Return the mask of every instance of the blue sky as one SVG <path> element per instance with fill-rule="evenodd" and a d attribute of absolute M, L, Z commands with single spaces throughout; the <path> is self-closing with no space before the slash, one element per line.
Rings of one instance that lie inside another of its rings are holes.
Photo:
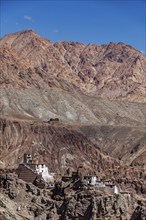
<path fill-rule="evenodd" d="M 146 52 L 145 31 L 146 33 L 145 24 L 146 8 L 144 0 L 111 0 L 77 1 L 78 0 L 70 1 L 43 1 L 45 0 L 37 1 L 36 0 L 28 1 L 22 0 L 16 1 L 1 0 L 1 22 L 0 37 L 2 37 L 6 34 L 26 29 L 31 29 L 53 42 L 59 41 L 77 41 L 86 44 L 90 43 L 101 44 L 105 44 L 109 42 L 123 42 L 132 46 L 141 51 Z"/>

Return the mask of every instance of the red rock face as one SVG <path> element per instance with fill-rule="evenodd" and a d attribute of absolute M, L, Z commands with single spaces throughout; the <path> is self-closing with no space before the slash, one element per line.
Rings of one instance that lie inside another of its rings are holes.
<path fill-rule="evenodd" d="M 2 81 L 4 85 L 5 83 L 8 72 L 12 81 L 14 73 L 18 78 L 15 82 L 15 86 L 20 86 L 21 83 L 25 87 L 34 85 L 36 87 L 46 87 L 51 85 L 62 88 L 62 80 L 67 84 L 71 84 L 77 87 L 81 91 L 86 94 L 106 98 L 141 102 L 145 101 L 145 89 L 146 67 L 146 57 L 141 54 L 141 53 L 130 46 L 120 43 L 116 44 L 112 43 L 105 45 L 98 46 L 93 44 L 84 45 L 76 42 L 58 42 L 54 44 L 38 35 L 29 29 L 28 31 L 22 31 L 17 33 L 6 35 L 0 42 L 2 53 L 6 53 L 9 58 L 8 60 L 1 59 L 1 66 L 3 73 Z M 20 71 L 22 69 L 30 73 L 28 83 L 22 81 Z M 12 70 L 11 61 L 15 56 L 15 64 L 17 69 Z M 8 67 L 6 72 L 5 64 Z"/>
<path fill-rule="evenodd" d="M 0 166 L 8 169 L 17 167 L 17 165 L 23 161 L 23 153 L 31 153 L 34 161 L 37 161 L 41 164 L 45 163 L 49 168 L 52 171 L 63 174 L 68 167 L 76 169 L 81 165 L 83 166 L 86 174 L 92 173 L 94 169 L 102 178 L 106 173 L 108 174 L 111 169 L 120 165 L 118 161 L 108 156 L 103 155 L 98 149 L 98 146 L 96 146 L 82 134 L 80 132 L 63 125 L 49 125 L 46 123 L 35 123 L 32 121 L 1 120 L 1 141 L 2 145 L 0 151 L 0 159 L 1 163 Z"/>
<path fill-rule="evenodd" d="M 101 152 L 122 160 L 128 164 L 135 163 L 145 156 L 145 119 L 146 115 L 145 108 L 145 103 L 146 99 L 145 92 L 146 64 L 146 57 L 130 46 L 123 43 L 103 45 L 98 46 L 93 44 L 84 45 L 77 42 L 57 42 L 54 44 L 30 30 L 7 35 L 0 42 L 0 65 L 1 101 L 0 106 L 1 118 L 15 119 L 16 121 L 23 120 L 33 120 L 37 123 L 40 121 L 47 121 L 51 118 L 58 118 L 66 129 L 68 125 L 72 126 L 75 131 L 67 136 L 68 130 L 55 130 L 57 142 L 53 142 L 53 150 L 45 154 L 40 150 L 42 146 L 38 145 L 37 151 L 42 155 L 42 160 L 46 160 L 49 166 L 53 165 L 58 171 L 60 166 L 60 152 L 62 149 L 60 143 L 65 149 L 65 155 L 71 151 L 75 156 L 75 160 L 71 161 L 69 166 L 76 167 L 79 165 L 79 161 L 89 163 L 92 171 L 96 168 L 100 167 L 101 160 L 96 161 L 97 145 Z M 16 165 L 19 161 L 15 160 L 11 162 L 10 158 L 17 152 L 18 145 L 20 146 L 19 157 L 23 156 L 26 147 L 28 150 L 32 140 L 35 137 L 37 128 L 41 134 L 36 141 L 38 144 L 43 138 L 46 148 L 51 142 L 52 138 L 46 138 L 50 131 L 46 134 L 43 125 L 37 125 L 33 132 L 31 127 L 24 124 L 19 126 L 23 128 L 20 133 L 18 128 L 13 121 L 8 125 L 9 129 L 2 133 L 2 141 L 1 163 L 7 166 L 7 160 L 3 159 L 11 151 L 9 159 L 11 165 Z M 86 148 L 84 144 L 84 136 L 86 141 L 91 143 L 92 147 Z M 101 170 L 103 170 L 107 160 L 106 156 Z M 68 149 L 68 145 L 72 145 L 74 150 Z M 13 139 L 13 143 L 9 142 L 10 137 Z M 3 127 L 3 120 L 1 120 L 1 127 Z M 133 150 L 138 146 L 137 151 Z M 59 164 L 56 167 L 55 163 Z"/>

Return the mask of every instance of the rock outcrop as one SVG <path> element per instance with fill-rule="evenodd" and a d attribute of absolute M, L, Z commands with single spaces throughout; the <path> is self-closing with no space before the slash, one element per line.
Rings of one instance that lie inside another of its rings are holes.
<path fill-rule="evenodd" d="M 98 146 L 95 145 L 84 136 L 81 132 L 67 126 L 61 125 L 51 125 L 46 123 L 29 121 L 13 121 L 3 120 L 1 122 L 2 130 L 1 141 L 2 145 L 1 147 L 0 154 L 1 168 L 17 168 L 18 164 L 22 162 L 24 153 L 31 153 L 35 161 L 39 161 L 40 163 L 44 163 L 48 166 L 51 171 L 58 173 L 64 173 L 67 168 L 72 168 L 77 169 L 81 164 L 85 168 L 87 172 L 92 173 L 95 169 L 95 172 L 101 173 L 101 176 L 104 175 L 103 169 L 108 174 L 108 170 L 114 167 L 118 167 L 120 163 L 117 160 L 104 155 L 98 150 Z"/>
<path fill-rule="evenodd" d="M 6 35 L 0 42 L 0 140 L 0 166 L 1 170 L 16 168 L 21 161 L 24 153 L 31 153 L 35 160 L 46 164 L 50 170 L 60 175 L 68 168 L 75 170 L 81 165 L 88 174 L 96 173 L 100 177 L 117 181 L 121 190 L 131 191 L 131 201 L 121 195 L 118 197 L 90 189 L 84 189 L 77 191 L 70 187 L 61 187 L 59 195 L 51 191 L 41 191 L 31 184 L 27 184 L 17 179 L 17 176 L 2 174 L 1 179 L 1 197 L 0 204 L 2 211 L 0 218 L 5 219 L 68 219 L 118 219 L 145 220 L 145 208 L 146 151 L 146 98 L 145 94 L 146 64 L 146 57 L 130 46 L 123 43 L 110 43 L 106 45 L 83 44 L 76 42 L 60 42 L 52 43 L 30 30 L 25 30 L 15 33 Z"/>
<path fill-rule="evenodd" d="M 78 190 L 76 190 L 71 187 L 64 187 L 58 184 L 57 188 L 52 191 L 47 189 L 40 190 L 32 184 L 26 183 L 20 180 L 13 174 L 1 174 L 0 178 L 1 182 L 0 189 L 1 189 L 0 196 L 0 205 L 1 209 L 0 218 L 7 220 L 13 219 L 17 220 L 30 219 L 38 219 L 42 220 L 47 219 L 55 220 L 64 219 L 78 219 L 87 220 L 108 219 L 110 218 L 114 220 L 119 219 L 123 220 L 128 219 L 134 220 L 138 219 L 140 220 L 144 220 L 146 212 L 145 205 L 146 203 L 137 199 L 133 195 L 132 197 L 120 195 L 115 195 L 107 193 L 98 189 L 90 188 L 85 188 Z"/>
<path fill-rule="evenodd" d="M 76 127 L 94 143 L 100 143 L 100 150 L 117 158 L 130 162 L 129 164 L 139 164 L 140 159 L 145 157 L 145 127 L 146 109 L 145 97 L 146 59 L 139 51 L 121 42 L 117 44 L 113 43 L 98 46 L 93 44 L 85 45 L 75 42 L 57 42 L 54 44 L 33 32 L 32 30 L 25 30 L 23 31 L 6 35 L 0 42 L 0 64 L 1 96 L 0 109 L 1 117 L 9 118 L 48 121 L 52 118 L 57 118 L 63 123 L 71 124 L 75 126 L 86 125 L 80 128 Z M 123 154 L 119 154 L 122 150 Z M 116 99 L 119 101 L 112 101 Z"/>
<path fill-rule="evenodd" d="M 146 61 L 145 56 L 130 46 L 120 42 L 119 44 L 111 43 L 99 46 L 92 44 L 84 45 L 80 43 L 70 42 L 58 42 L 54 44 L 38 35 L 31 30 L 27 30 L 12 34 L 8 34 L 4 38 L 0 40 L 1 54 L 0 52 L 1 60 L 1 82 L 4 87 L 28 87 L 33 86 L 37 87 L 42 87 L 54 86 L 72 91 L 72 87 L 76 87 L 85 94 L 106 98 L 140 102 L 146 101 L 145 96 Z"/>

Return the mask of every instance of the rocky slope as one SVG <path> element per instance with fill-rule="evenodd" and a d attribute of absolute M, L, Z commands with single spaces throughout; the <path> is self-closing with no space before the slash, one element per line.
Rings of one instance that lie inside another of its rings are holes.
<path fill-rule="evenodd" d="M 123 220 L 127 219 L 136 220 L 136 219 L 143 220 L 145 219 L 146 212 L 145 203 L 146 205 L 146 200 L 139 200 L 140 196 L 136 198 L 136 195 L 131 196 L 117 195 L 111 194 L 103 190 L 97 190 L 92 187 L 84 187 L 79 189 L 75 189 L 73 185 L 68 184 L 67 186 L 63 185 L 63 182 L 57 183 L 54 190 L 43 189 L 43 190 L 40 189 L 31 184 L 23 182 L 24 181 L 18 179 L 16 175 L 12 174 L 0 174 L 0 205 L 1 209 L 0 218 L 4 220 L 9 220 L 13 219 L 18 220 L 25 219 L 34 220 L 32 219 L 39 220 L 49 219 L 52 220 L 77 219 L 84 220 L 111 219 L 116 220 L 120 219 Z"/>
<path fill-rule="evenodd" d="M 68 83 L 76 87 L 81 91 L 86 94 L 94 95 L 106 98 L 125 100 L 140 102 L 146 101 L 145 96 L 146 61 L 146 59 L 140 52 L 129 46 L 122 43 L 114 44 L 116 43 L 110 43 L 107 45 L 98 46 L 93 44 L 84 45 L 80 43 L 68 42 L 58 42 L 54 44 L 38 35 L 31 30 L 27 30 L 7 35 L 2 39 L 0 40 L 1 52 L 1 70 L 2 68 L 1 80 L 2 84 L 5 88 L 5 82 L 8 87 L 15 86 L 19 87 L 23 85 L 23 87 L 31 86 L 32 84 L 36 87 L 50 86 L 53 85 L 61 87 L 67 87 Z M 71 86 L 69 86 L 68 90 L 71 90 Z"/>
<path fill-rule="evenodd" d="M 1 98 L 0 106 L 1 122 L 1 133 L 2 137 L 1 146 L 1 156 L 2 164 L 8 165 L 8 163 L 4 158 L 8 151 L 16 152 L 21 145 L 19 157 L 23 157 L 24 149 L 30 146 L 36 133 L 31 127 L 28 120 L 35 121 L 36 126 L 41 135 L 35 142 L 41 142 L 40 139 L 45 140 L 47 135 L 44 131 L 44 126 L 40 122 L 46 122 L 55 117 L 67 130 L 70 125 L 74 131 L 75 140 L 75 144 L 81 139 L 85 138 L 92 144 L 93 148 L 97 148 L 103 153 L 121 160 L 129 164 L 135 164 L 139 165 L 139 160 L 142 168 L 145 167 L 145 155 L 146 151 L 145 144 L 145 122 L 146 116 L 145 89 L 146 67 L 146 57 L 131 47 L 122 43 L 111 43 L 99 46 L 91 44 L 85 45 L 75 42 L 57 42 L 53 44 L 30 30 L 23 31 L 6 35 L 0 42 L 0 78 L 1 86 L 0 90 Z M 56 132 L 56 137 L 60 138 L 60 126 Z M 45 147 L 52 141 L 51 137 L 46 140 Z M 89 153 L 88 160 L 95 157 Z M 81 154 L 77 150 L 76 153 L 78 159 Z M 11 160 L 10 165 L 14 165 L 16 161 Z M 65 129 L 61 135 L 66 133 Z M 30 128 L 26 131 L 25 127 Z M 11 137 L 11 143 L 8 137 Z M 55 150 L 57 156 L 58 151 Z M 54 163 L 51 157 L 50 160 Z M 18 131 L 20 127 L 21 132 Z M 9 121 L 5 120 L 9 118 Z"/>
<path fill-rule="evenodd" d="M 35 135 L 35 132 L 29 132 L 32 130 L 30 125 L 28 132 L 23 126 L 28 128 L 26 125 L 35 122 L 41 134 L 39 138 L 35 140 L 38 144 L 42 139 L 46 139 L 44 131 L 44 127 L 48 121 L 52 118 L 58 118 L 59 122 L 56 122 L 56 126 L 61 123 L 65 127 L 69 124 L 75 130 L 79 132 L 83 137 L 85 136 L 103 152 L 109 155 L 122 160 L 129 164 L 131 164 L 138 156 L 141 165 L 146 163 L 145 159 L 140 160 L 140 156 L 144 155 L 146 151 L 145 144 L 146 139 L 145 124 L 146 111 L 145 110 L 145 104 L 139 103 L 139 105 L 132 103 L 112 101 L 99 99 L 95 99 L 78 95 L 74 97 L 71 93 L 65 92 L 63 90 L 53 89 L 49 89 L 45 92 L 32 89 L 27 90 L 13 89 L 1 89 L 1 100 L 0 107 L 1 113 L 1 124 L 0 128 L 1 132 L 1 145 L 2 149 L 1 158 L 5 158 L 5 155 L 10 151 L 5 151 L 5 147 L 15 152 L 19 145 L 22 147 L 26 139 L 30 141 L 25 143 L 25 147 L 30 147 Z M 52 140 L 48 138 L 45 144 L 45 147 Z M 10 122 L 8 123 L 4 120 L 2 118 L 9 118 Z M 77 143 L 78 141 L 78 136 L 75 131 L 75 137 Z M 23 157 L 24 150 L 23 150 L 19 156 Z M 44 126 L 42 126 L 39 122 L 44 121 Z M 19 126 L 14 122 L 13 118 L 18 122 Z M 11 139 L 11 146 L 10 144 L 8 139 Z M 22 127 L 21 132 L 18 131 Z M 25 126 L 25 120 L 27 121 Z"/>
<path fill-rule="evenodd" d="M 144 209 L 145 203 L 146 147 L 146 80 L 146 57 L 130 46 L 123 43 L 103 45 L 98 46 L 93 44 L 84 45 L 76 42 L 58 42 L 54 44 L 29 30 L 6 35 L 0 42 L 0 141 L 0 169 L 7 169 L 16 168 L 22 161 L 23 153 L 31 153 L 36 162 L 45 163 L 51 171 L 62 174 L 69 168 L 75 170 L 81 165 L 88 174 L 96 173 L 99 178 L 114 179 L 122 190 L 130 190 L 132 197 L 130 202 L 120 194 L 118 198 L 105 192 L 96 192 L 92 189 L 83 189 L 77 192 L 71 187 L 63 188 L 63 194 L 53 191 L 42 191 L 31 185 L 18 180 L 16 176 L 3 174 L 0 178 L 1 187 L 0 192 L 0 198 L 1 213 L 0 218 L 5 219 L 74 219 L 129 219 L 133 220 L 144 219 L 146 214 Z M 107 206 L 105 200 L 109 201 Z"/>
<path fill-rule="evenodd" d="M 1 168 L 17 168 L 17 165 L 22 162 L 24 153 L 31 153 L 33 156 L 33 158 L 41 163 L 46 163 L 51 171 L 62 174 L 65 172 L 68 167 L 76 169 L 81 165 L 85 168 L 87 172 L 92 173 L 94 169 L 98 174 L 98 176 L 101 171 L 101 177 L 106 172 L 107 174 L 114 166 L 118 167 L 120 163 L 117 161 L 109 157 L 102 154 L 98 149 L 98 145 L 95 145 L 90 141 L 82 134 L 78 130 L 58 123 L 53 125 L 45 123 L 39 122 L 29 121 L 1 120 L 1 139 L 0 162 Z"/>

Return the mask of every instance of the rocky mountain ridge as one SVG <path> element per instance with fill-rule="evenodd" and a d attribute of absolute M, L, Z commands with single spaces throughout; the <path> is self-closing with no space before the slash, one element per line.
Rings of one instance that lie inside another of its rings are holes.
<path fill-rule="evenodd" d="M 146 182 L 146 88 L 146 57 L 130 46 L 123 43 L 110 43 L 106 45 L 83 44 L 76 42 L 59 42 L 53 43 L 30 30 L 26 30 L 7 35 L 0 40 L 0 148 L 0 171 L 4 174 L 0 174 L 0 201 L 1 211 L 0 218 L 7 220 L 12 219 L 89 219 L 118 219 L 145 220 L 145 208 L 146 200 L 145 196 Z M 110 195 L 106 192 L 95 190 L 88 187 L 77 191 L 70 187 L 55 186 L 54 191 L 46 190 L 41 190 L 30 184 L 25 183 L 17 178 L 15 174 L 5 174 L 7 170 L 15 169 L 22 161 L 24 153 L 30 153 L 36 162 L 48 165 L 50 171 L 60 176 L 64 174 L 68 168 L 73 171 L 82 167 L 86 174 L 96 174 L 98 178 L 115 181 L 119 188 L 124 191 L 128 191 L 128 195 Z"/>
<path fill-rule="evenodd" d="M 146 212 L 145 205 L 145 201 L 140 201 L 136 195 L 131 196 L 121 195 L 117 196 L 102 190 L 97 190 L 92 187 L 84 187 L 80 189 L 74 189 L 72 185 L 68 184 L 66 187 L 62 184 L 56 184 L 55 188 L 54 190 L 44 189 L 43 190 L 36 187 L 32 184 L 23 182 L 23 181 L 18 179 L 16 175 L 7 173 L 9 174 L 0 174 L 0 203 L 1 209 L 0 218 L 4 220 L 12 220 L 10 219 L 21 220 L 25 219 L 34 220 L 32 219 L 41 220 L 48 219 L 53 220 L 74 219 L 87 220 L 94 219 L 92 220 L 110 219 L 110 218 L 114 220 L 119 219 L 123 220 L 128 219 L 134 220 L 138 219 L 144 220 Z"/>
<path fill-rule="evenodd" d="M 67 87 L 72 93 L 72 87 L 78 88 L 82 92 L 89 95 L 106 98 L 140 102 L 146 102 L 145 97 L 146 57 L 130 46 L 120 43 L 116 44 L 112 43 L 100 46 L 92 44 L 84 45 L 80 43 L 70 42 L 58 42 L 54 44 L 38 35 L 31 30 L 27 30 L 7 35 L 2 39 L 0 40 L 1 52 L 2 50 L 1 61 L 2 74 L 1 81 L 4 87 L 6 82 L 7 86 L 20 87 L 28 87 L 34 85 L 35 87 L 54 86 L 62 88 Z M 3 56 L 5 53 L 5 59 Z M 15 77 L 15 83 L 14 80 L 14 75 Z"/>
<path fill-rule="evenodd" d="M 1 96 L 0 111 L 1 119 L 2 151 L 1 158 L 2 164 L 7 164 L 3 159 L 6 153 L 5 148 L 11 149 L 11 153 L 17 152 L 20 138 L 23 150 L 20 149 L 19 156 L 21 157 L 25 147 L 32 144 L 29 140 L 24 148 L 25 139 L 33 139 L 33 132 L 24 132 L 21 120 L 29 124 L 27 121 L 31 120 L 38 124 L 37 128 L 42 134 L 38 138 L 37 143 L 41 142 L 40 139 L 45 139 L 44 126 L 53 118 L 57 118 L 59 122 L 56 126 L 61 123 L 65 126 L 72 126 L 75 130 L 76 142 L 78 142 L 78 132 L 83 137 L 87 137 L 90 142 L 94 145 L 98 145 L 101 152 L 108 155 L 125 162 L 129 165 L 134 164 L 139 164 L 139 161 L 144 161 L 145 155 L 145 142 L 146 138 L 145 129 L 146 110 L 145 97 L 146 57 L 130 46 L 120 43 L 110 43 L 107 45 L 99 45 L 90 44 L 86 45 L 76 42 L 57 42 L 53 44 L 49 41 L 38 35 L 31 30 L 26 30 L 15 33 L 6 35 L 0 42 L 0 56 L 1 72 L 0 76 L 1 88 Z M 6 142 L 9 135 L 13 138 L 13 143 Z M 18 121 L 19 127 L 16 126 L 14 119 Z M 142 162 L 141 166 L 145 168 L 145 163 Z M 22 127 L 22 133 L 17 132 Z M 90 159 L 95 155 L 89 155 Z M 6 122 L 8 118 L 11 122 Z M 38 123 L 44 123 L 43 126 Z M 31 126 L 28 126 L 31 131 Z M 45 147 L 48 146 L 46 142 Z"/>

